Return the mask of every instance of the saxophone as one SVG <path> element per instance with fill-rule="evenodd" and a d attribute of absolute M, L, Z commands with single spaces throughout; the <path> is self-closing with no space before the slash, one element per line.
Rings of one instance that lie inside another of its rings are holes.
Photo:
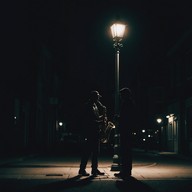
<path fill-rule="evenodd" d="M 98 102 L 97 105 L 99 109 L 100 113 L 102 116 L 102 123 L 100 127 L 100 139 L 101 143 L 108 143 L 110 138 L 111 130 L 115 128 L 115 125 L 110 121 L 108 121 L 107 115 L 107 111 L 105 106 L 102 104 L 100 103 L 102 102 Z"/>
<path fill-rule="evenodd" d="M 108 143 L 110 138 L 111 130 L 115 128 L 115 125 L 110 121 L 108 121 L 106 127 L 105 125 L 103 132 L 102 130 L 101 138 L 100 139 L 101 143 Z"/>

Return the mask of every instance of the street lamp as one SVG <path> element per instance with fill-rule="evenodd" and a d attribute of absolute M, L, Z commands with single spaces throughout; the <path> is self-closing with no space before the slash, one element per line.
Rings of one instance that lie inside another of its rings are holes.
<path fill-rule="evenodd" d="M 157 118 L 156 120 L 159 125 L 162 121 L 162 119 L 161 118 Z"/>
<path fill-rule="evenodd" d="M 111 32 L 114 44 L 113 44 L 115 51 L 115 115 L 119 115 L 119 60 L 120 48 L 123 46 L 122 43 L 121 43 L 124 36 L 126 25 L 125 25 L 121 23 L 114 23 L 111 27 Z M 114 146 L 114 150 L 113 163 L 111 167 L 111 171 L 118 171 L 120 170 L 119 163 L 119 145 L 120 147 L 119 140 L 118 127 L 118 123 L 119 122 L 115 121 L 115 125 Z"/>
<path fill-rule="evenodd" d="M 158 146 L 159 150 L 160 152 L 161 150 L 162 140 L 161 136 L 162 134 L 163 128 L 162 124 L 163 122 L 162 118 L 157 118 L 156 120 L 158 124 L 158 144 L 159 148 Z"/>

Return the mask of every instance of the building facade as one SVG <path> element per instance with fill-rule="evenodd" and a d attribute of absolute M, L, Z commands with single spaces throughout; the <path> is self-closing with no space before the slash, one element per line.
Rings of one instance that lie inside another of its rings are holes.
<path fill-rule="evenodd" d="M 165 142 L 166 150 L 180 154 L 192 156 L 192 90 L 192 40 L 191 42 L 192 36 L 192 30 L 189 30 L 181 36 L 181 37 L 173 47 L 169 51 L 167 55 L 167 65 L 169 72 L 169 81 L 166 86 L 166 106 L 167 106 L 165 111 L 167 120 L 165 127 L 165 135 L 166 137 Z"/>

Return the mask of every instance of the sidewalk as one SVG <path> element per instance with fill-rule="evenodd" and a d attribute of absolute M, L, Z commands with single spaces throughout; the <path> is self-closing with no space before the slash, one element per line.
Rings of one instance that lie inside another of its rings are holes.
<path fill-rule="evenodd" d="M 32 158 L 29 156 L 10 158 L 6 159 L 6 158 L 0 160 L 0 189 L 4 188 L 10 191 L 15 192 L 17 191 L 22 192 L 26 191 L 31 192 L 109 192 L 126 192 L 130 191 L 139 192 L 183 192 L 181 191 L 192 192 L 191 180 L 192 182 L 192 163 L 180 164 L 174 164 L 175 154 L 150 151 L 147 154 L 143 151 L 137 150 L 138 154 L 145 155 L 144 158 L 134 161 L 133 162 L 132 176 L 128 181 L 124 182 L 120 179 L 114 178 L 114 171 L 111 171 L 112 157 L 102 157 L 99 161 L 99 170 L 106 173 L 104 176 L 100 176 L 94 177 L 91 175 L 87 177 L 78 176 L 79 164 L 80 160 L 78 156 L 69 156 L 61 157 L 51 156 L 43 157 L 35 156 Z M 160 156 L 168 156 L 170 158 L 162 162 L 158 162 Z M 88 163 L 86 171 L 90 173 L 91 171 L 91 166 L 89 161 Z"/>
<path fill-rule="evenodd" d="M 155 151 L 152 150 L 147 152 L 149 153 L 153 153 L 158 155 L 167 156 L 165 157 L 175 158 L 183 160 L 187 160 L 192 161 L 192 157 L 179 154 L 178 154 L 175 152 L 161 151 L 153 150 Z"/>
<path fill-rule="evenodd" d="M 0 161 L 0 178 L 33 179 L 70 179 L 78 176 L 80 158 L 71 156 L 67 157 L 63 157 L 60 159 L 56 157 L 46 158 L 38 160 L 33 160 L 34 154 L 33 156 L 15 157 L 16 158 L 2 159 Z M 163 178 L 167 180 L 172 179 L 176 179 L 192 178 L 192 169 L 177 166 L 163 165 L 159 165 L 157 161 L 142 161 L 142 159 L 138 161 L 133 161 L 133 165 L 132 174 L 133 177 L 139 180 L 158 180 Z M 114 175 L 115 171 L 111 171 L 111 167 L 113 163 L 112 161 L 112 157 L 101 157 L 99 160 L 99 167 L 100 171 L 104 172 L 106 174 L 103 176 L 98 176 L 92 179 L 97 180 L 111 180 L 118 179 Z M 161 152 L 162 153 L 151 151 L 148 152 L 150 159 L 150 152 L 153 156 L 154 152 L 157 156 L 159 155 L 173 157 L 173 160 L 178 156 L 173 153 Z M 91 166 L 89 161 L 87 167 L 87 172 L 91 173 Z M 136 151 L 140 153 L 145 153 L 145 152 L 137 149 Z M 6 170 L 7 174 L 3 174 Z M 14 167 L 14 172 L 11 172 Z"/>

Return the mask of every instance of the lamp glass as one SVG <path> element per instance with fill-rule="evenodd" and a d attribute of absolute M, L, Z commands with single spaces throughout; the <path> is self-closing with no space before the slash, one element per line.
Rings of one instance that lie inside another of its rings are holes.
<path fill-rule="evenodd" d="M 124 35 L 125 29 L 126 26 L 124 24 L 116 23 L 112 25 L 111 28 L 112 37 L 115 39 L 115 38 L 122 39 Z"/>

